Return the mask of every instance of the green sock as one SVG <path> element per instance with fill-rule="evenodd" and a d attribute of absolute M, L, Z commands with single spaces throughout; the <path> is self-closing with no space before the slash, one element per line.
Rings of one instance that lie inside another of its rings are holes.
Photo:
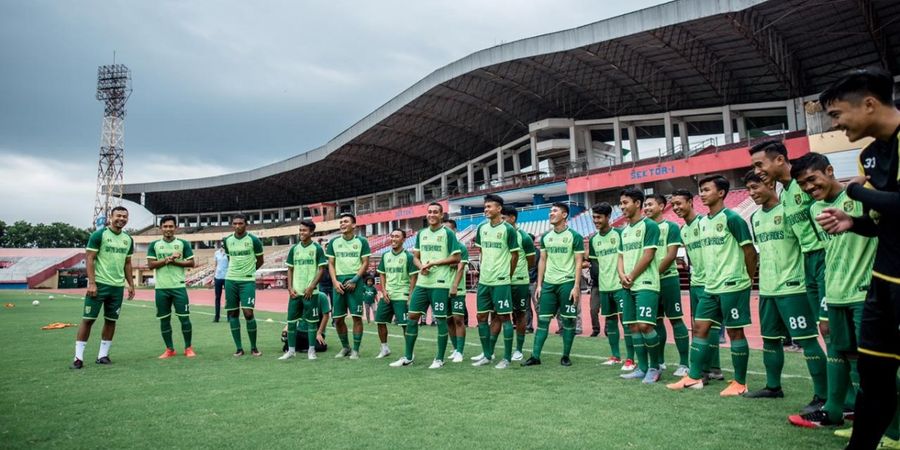
<path fill-rule="evenodd" d="M 634 362 L 635 356 L 635 352 L 632 334 L 628 326 L 623 324 L 623 329 L 625 346 L 626 350 L 626 359 L 630 359 Z"/>
<path fill-rule="evenodd" d="M 455 340 L 456 340 L 456 350 L 461 354 L 462 354 L 465 346 L 465 336 L 457 336 Z"/>
<path fill-rule="evenodd" d="M 780 339 L 763 339 L 763 359 L 766 375 L 766 387 L 774 389 L 781 387 L 781 376 L 784 365 L 784 353 L 782 344 Z M 733 355 L 735 350 L 733 343 L 732 351 Z"/>
<path fill-rule="evenodd" d="M 248 335 L 251 347 L 251 349 L 257 349 L 257 344 L 256 346 L 257 338 L 257 324 L 255 318 L 253 319 L 246 320 Z"/>
<path fill-rule="evenodd" d="M 183 336 L 185 345 L 185 349 L 186 348 L 191 346 L 192 338 L 192 325 L 189 316 L 179 316 L 178 319 L 179 319 Z"/>
<path fill-rule="evenodd" d="M 575 335 L 575 319 L 567 318 L 563 318 L 563 325 L 564 327 L 562 335 L 563 339 L 563 356 L 566 357 L 570 356 L 572 346 L 574 341 Z"/>
<path fill-rule="evenodd" d="M 437 340 L 437 355 L 436 359 L 442 361 L 444 360 L 447 345 L 448 341 L 448 327 L 446 318 L 436 318 L 438 335 Z"/>
<path fill-rule="evenodd" d="M 849 363 L 842 355 L 830 348 L 829 347 L 827 361 L 828 397 L 823 409 L 828 413 L 829 417 L 832 421 L 838 421 L 842 419 L 843 408 L 850 382 L 850 367 Z"/>
<path fill-rule="evenodd" d="M 405 355 L 406 359 L 411 361 L 413 359 L 414 349 L 418 333 L 419 323 L 419 319 L 408 319 L 406 330 L 406 338 Z"/>
<path fill-rule="evenodd" d="M 747 339 L 731 340 L 731 349 L 732 361 L 734 368 L 735 380 L 741 384 L 746 384 L 746 377 L 748 368 L 749 356 L 749 346 L 746 340 Z M 782 366 L 783 364 L 783 355 L 782 357 Z"/>
<path fill-rule="evenodd" d="M 173 349 L 172 330 L 170 317 L 165 317 L 160 319 L 160 326 L 161 334 L 167 349 Z"/>
<path fill-rule="evenodd" d="M 540 317 L 538 319 L 538 326 L 536 331 L 533 345 L 532 356 L 536 359 L 540 360 L 542 348 L 549 334 L 548 329 L 549 331 L 550 318 Z"/>
<path fill-rule="evenodd" d="M 489 324 L 485 321 L 483 322 L 479 321 L 477 327 L 480 341 L 482 346 L 483 354 L 486 358 L 490 358 L 491 354 L 490 335 L 490 328 Z"/>
<path fill-rule="evenodd" d="M 683 366 L 689 365 L 690 340 L 688 330 L 683 320 L 679 319 L 674 319 L 672 323 L 674 339 L 679 355 L 679 364 Z"/>
<path fill-rule="evenodd" d="M 709 351 L 707 365 L 708 370 L 721 369 L 719 338 L 721 328 L 717 327 L 711 327 L 708 339 Z"/>
<path fill-rule="evenodd" d="M 363 335 L 362 333 L 354 333 L 352 334 L 353 338 L 353 345 L 352 350 L 357 352 L 358 353 L 360 348 L 361 342 Z"/>
<path fill-rule="evenodd" d="M 526 336 L 524 332 L 520 334 L 517 330 L 516 333 L 516 351 L 521 353 L 522 351 Z"/>
<path fill-rule="evenodd" d="M 348 335 L 345 331 L 344 333 L 338 333 L 338 336 L 341 343 L 343 349 L 349 349 L 350 347 L 349 342 Z"/>
<path fill-rule="evenodd" d="M 238 317 L 230 317 L 229 315 L 228 320 L 230 327 L 231 334 L 237 350 L 242 350 L 241 333 L 240 321 Z"/>
<path fill-rule="evenodd" d="M 511 361 L 513 344 L 514 336 L 514 327 L 512 321 L 506 321 L 502 323 L 502 328 L 504 343 L 504 359 L 507 361 Z"/>
<path fill-rule="evenodd" d="M 667 330 L 665 326 L 664 319 L 658 317 L 656 326 L 654 329 L 657 335 L 657 339 L 658 345 L 656 348 L 658 353 L 657 359 L 659 364 L 665 364 L 665 348 L 667 340 Z M 646 335 L 645 337 L 645 343 L 649 342 L 648 341 Z"/>
<path fill-rule="evenodd" d="M 648 356 L 649 362 L 649 368 L 658 369 L 659 365 L 661 352 L 660 351 L 660 345 L 661 347 L 659 336 L 655 329 L 651 329 L 651 331 L 646 333 L 642 333 L 642 335 Z"/>
<path fill-rule="evenodd" d="M 632 338 L 636 356 L 638 369 L 646 374 L 649 365 L 647 348 L 645 344 L 643 334 L 639 332 L 632 333 Z"/>
<path fill-rule="evenodd" d="M 850 386 L 848 387 L 844 402 L 844 408 L 851 409 L 855 409 L 856 395 L 860 385 L 859 374 L 857 368 L 857 359 L 847 360 L 850 367 Z"/>
<path fill-rule="evenodd" d="M 618 318 L 615 316 L 610 316 L 606 321 L 606 332 L 608 339 L 612 356 L 616 358 L 621 358 L 620 347 L 619 343 L 620 337 L 618 322 Z M 633 353 L 633 348 L 631 352 Z"/>
<path fill-rule="evenodd" d="M 707 356 L 710 351 L 710 345 L 707 338 L 703 338 L 695 336 L 691 344 L 690 351 L 690 369 L 689 376 L 693 379 L 701 379 L 703 375 L 704 362 L 708 359 Z"/>
<path fill-rule="evenodd" d="M 817 338 L 813 338 L 796 341 L 803 349 L 803 353 L 813 384 L 814 394 L 822 399 L 827 398 L 828 392 L 826 362 L 826 356 L 819 343 Z"/>

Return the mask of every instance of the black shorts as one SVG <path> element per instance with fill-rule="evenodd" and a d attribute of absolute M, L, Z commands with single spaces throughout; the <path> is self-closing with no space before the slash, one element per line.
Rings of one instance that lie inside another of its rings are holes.
<path fill-rule="evenodd" d="M 900 360 L 900 284 L 892 283 L 877 277 L 873 277 L 863 309 L 861 324 L 859 344 L 859 352 L 870 355 Z"/>

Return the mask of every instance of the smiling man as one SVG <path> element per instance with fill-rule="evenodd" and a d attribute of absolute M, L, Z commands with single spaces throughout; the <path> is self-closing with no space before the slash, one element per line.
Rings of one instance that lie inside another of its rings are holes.
<path fill-rule="evenodd" d="M 257 325 L 254 314 L 255 304 L 255 272 L 264 264 L 263 244 L 259 238 L 246 230 L 247 225 L 246 216 L 242 214 L 235 214 L 232 218 L 232 225 L 234 232 L 223 240 L 223 247 L 229 259 L 229 264 L 225 282 L 226 304 L 225 309 L 230 326 L 232 337 L 236 346 L 235 357 L 239 357 L 245 354 L 242 345 L 239 312 L 244 315 L 251 347 L 251 354 L 256 357 L 263 355 L 256 346 L 257 338 Z"/>
<path fill-rule="evenodd" d="M 335 320 L 335 328 L 343 348 L 334 357 L 339 359 L 346 357 L 355 360 L 359 358 L 359 350 L 363 334 L 363 325 L 362 321 L 364 300 L 362 289 L 357 289 L 357 285 L 366 272 L 371 252 L 367 239 L 356 235 L 356 219 L 354 215 L 349 213 L 340 214 L 339 225 L 341 234 L 330 241 L 325 252 L 328 259 L 328 267 L 334 288 L 333 309 L 333 316 Z M 350 348 L 345 320 L 348 313 L 352 317 L 353 325 L 353 349 Z"/>
<path fill-rule="evenodd" d="M 173 344 L 171 318 L 173 306 L 180 323 L 185 347 L 184 355 L 188 357 L 196 356 L 192 346 L 192 326 L 189 314 L 189 299 L 185 285 L 185 269 L 194 267 L 195 263 L 190 242 L 174 237 L 177 228 L 175 216 L 168 215 L 160 218 L 160 229 L 164 238 L 152 242 L 148 247 L 147 255 L 148 267 L 155 271 L 155 301 L 161 332 L 166 348 L 160 359 L 167 359 L 176 355 Z"/>

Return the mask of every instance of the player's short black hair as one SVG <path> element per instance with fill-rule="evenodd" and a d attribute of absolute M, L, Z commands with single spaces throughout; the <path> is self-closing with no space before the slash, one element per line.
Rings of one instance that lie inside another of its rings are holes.
<path fill-rule="evenodd" d="M 670 197 L 679 196 L 683 197 L 690 202 L 692 201 L 694 196 L 693 193 L 686 189 L 677 189 L 670 194 Z"/>
<path fill-rule="evenodd" d="M 779 155 L 783 156 L 787 161 L 788 157 L 788 153 L 786 147 L 779 141 L 771 140 L 767 140 L 754 145 L 749 150 L 750 155 L 760 152 L 765 152 L 769 158 L 773 159 Z"/>
<path fill-rule="evenodd" d="M 594 205 L 591 209 L 593 214 L 602 215 L 610 217 L 612 213 L 612 208 L 610 204 L 606 202 L 602 202 Z"/>
<path fill-rule="evenodd" d="M 484 203 L 492 202 L 497 203 L 500 207 L 504 206 L 505 203 L 503 198 L 498 195 L 493 194 L 489 194 L 484 196 Z"/>
<path fill-rule="evenodd" d="M 719 174 L 712 174 L 714 175 L 709 175 L 700 179 L 697 186 L 701 186 L 706 183 L 711 182 L 714 184 L 717 190 L 725 191 L 725 195 L 726 197 L 730 189 L 730 182 L 723 176 Z"/>
<path fill-rule="evenodd" d="M 247 222 L 247 218 L 245 214 L 241 213 L 236 213 L 231 216 L 230 222 L 233 223 L 234 220 L 237 219 L 244 220 L 242 221 Z"/>
<path fill-rule="evenodd" d="M 316 223 L 311 220 L 301 220 L 299 224 L 299 226 L 303 226 L 307 227 L 310 231 L 310 232 L 314 232 L 316 228 Z"/>
<path fill-rule="evenodd" d="M 646 199 L 652 199 L 658 203 L 659 203 L 664 209 L 667 203 L 667 200 L 665 196 L 659 193 L 654 193 L 647 196 L 646 195 Z"/>
<path fill-rule="evenodd" d="M 128 211 L 126 207 L 122 206 L 116 206 L 110 211 L 110 215 L 111 215 L 117 211 L 123 211 L 127 213 L 128 213 Z"/>
<path fill-rule="evenodd" d="M 819 153 L 811 152 L 793 161 L 791 169 L 791 177 L 797 179 L 802 174 L 807 171 L 819 171 L 823 173 L 825 172 L 830 163 L 829 159 L 824 155 Z"/>
<path fill-rule="evenodd" d="M 510 216 L 516 218 L 518 217 L 518 213 L 517 209 L 511 206 L 503 206 L 501 210 L 501 215 L 508 216 Z"/>
<path fill-rule="evenodd" d="M 442 222 L 442 223 L 449 224 L 455 229 L 457 228 L 457 224 L 455 220 L 447 217 L 445 217 Z"/>
<path fill-rule="evenodd" d="M 441 203 L 437 202 L 432 202 L 428 204 L 429 209 L 432 206 L 438 206 L 441 212 L 443 212 L 443 206 Z"/>
<path fill-rule="evenodd" d="M 339 215 L 339 219 L 346 218 L 344 217 L 350 218 L 351 222 L 355 224 L 356 222 L 356 218 L 354 214 L 348 212 L 344 212 Z"/>
<path fill-rule="evenodd" d="M 570 213 L 569 208 L 565 203 L 559 202 L 553 202 L 551 206 L 559 209 L 563 211 L 567 214 L 567 217 Z"/>
<path fill-rule="evenodd" d="M 620 197 L 625 196 L 623 197 L 628 197 L 634 201 L 639 202 L 643 205 L 645 197 L 644 193 L 640 190 L 632 187 L 633 188 L 627 188 L 623 189 L 620 193 Z"/>
<path fill-rule="evenodd" d="M 398 228 L 391 231 L 391 235 L 394 232 L 400 232 L 403 238 L 405 239 L 407 236 L 407 234 L 405 230 L 401 228 Z"/>
<path fill-rule="evenodd" d="M 745 185 L 746 185 L 752 182 L 759 183 L 763 183 L 762 178 L 757 174 L 755 170 L 751 169 L 743 176 L 743 181 Z"/>
<path fill-rule="evenodd" d="M 162 217 L 161 217 L 159 222 L 159 226 L 161 226 L 166 222 L 171 221 L 177 226 L 178 225 L 176 217 L 173 215 L 166 215 Z"/>
<path fill-rule="evenodd" d="M 894 81 L 890 73 L 880 68 L 875 67 L 852 70 L 836 81 L 819 95 L 819 103 L 826 108 L 832 103 L 843 100 L 855 103 L 867 96 L 875 97 L 881 103 L 887 105 L 893 105 Z"/>

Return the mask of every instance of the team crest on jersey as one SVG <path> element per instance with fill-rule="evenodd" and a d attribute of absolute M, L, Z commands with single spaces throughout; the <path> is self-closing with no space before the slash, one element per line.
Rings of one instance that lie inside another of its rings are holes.
<path fill-rule="evenodd" d="M 854 208 L 853 202 L 849 200 L 843 203 L 843 210 L 848 213 L 852 212 Z"/>
<path fill-rule="evenodd" d="M 443 236 L 439 235 L 437 237 L 436 235 L 436 239 L 439 243 L 440 242 L 443 240 Z"/>
<path fill-rule="evenodd" d="M 800 205 L 802 202 L 802 198 L 801 194 L 795 194 L 794 196 L 794 200 L 797 205 Z"/>
<path fill-rule="evenodd" d="M 694 236 L 699 236 L 700 232 L 699 228 L 695 228 L 693 231 Z"/>
<path fill-rule="evenodd" d="M 754 221 L 754 227 L 758 227 L 760 226 L 760 222 L 758 221 Z"/>
<path fill-rule="evenodd" d="M 427 236 L 422 236 L 422 240 L 424 241 L 429 239 L 429 237 Z"/>
<path fill-rule="evenodd" d="M 566 244 L 568 244 L 570 242 L 570 238 L 568 237 L 564 237 L 563 239 L 563 243 Z"/>
<path fill-rule="evenodd" d="M 720 223 L 716 224 L 716 231 L 718 232 L 722 232 L 724 228 L 724 225 Z"/>
<path fill-rule="evenodd" d="M 611 237 L 609 241 L 610 243 L 611 244 L 616 244 L 616 240 L 613 236 L 612 239 Z"/>
<path fill-rule="evenodd" d="M 353 250 L 358 250 L 359 248 L 359 244 L 357 243 L 355 243 L 351 246 Z"/>
<path fill-rule="evenodd" d="M 496 236 L 498 239 L 502 238 L 502 232 L 497 232 Z"/>
<path fill-rule="evenodd" d="M 642 234 L 642 230 L 636 230 L 635 233 L 635 237 L 640 238 Z"/>
<path fill-rule="evenodd" d="M 774 224 L 776 225 L 780 225 L 782 222 L 782 216 L 778 215 L 774 217 Z"/>

